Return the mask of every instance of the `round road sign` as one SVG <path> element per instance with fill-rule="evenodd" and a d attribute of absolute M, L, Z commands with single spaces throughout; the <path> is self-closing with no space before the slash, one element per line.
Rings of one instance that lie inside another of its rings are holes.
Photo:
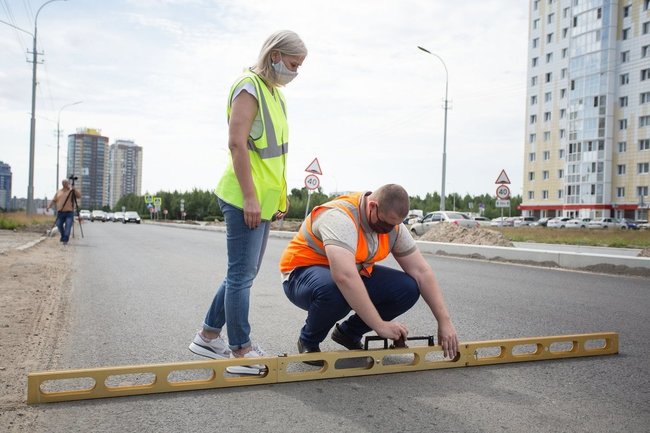
<path fill-rule="evenodd" d="M 499 185 L 496 190 L 496 194 L 497 198 L 505 200 L 509 198 L 510 196 L 510 191 L 508 187 L 509 186 L 503 185 Z"/>
<path fill-rule="evenodd" d="M 318 188 L 320 184 L 320 180 L 319 179 L 316 175 L 312 174 L 306 176 L 305 181 L 305 187 L 311 190 L 314 190 Z"/>

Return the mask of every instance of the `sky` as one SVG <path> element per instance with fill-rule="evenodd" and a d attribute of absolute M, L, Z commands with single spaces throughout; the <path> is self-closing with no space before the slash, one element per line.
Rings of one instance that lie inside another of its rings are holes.
<path fill-rule="evenodd" d="M 303 188 L 309 164 L 317 157 L 323 174 L 318 176 L 323 192 L 372 190 L 386 183 L 400 183 L 412 196 L 441 191 L 445 85 L 448 81 L 446 194 L 495 194 L 497 176 L 505 169 L 513 195 L 522 193 L 528 23 L 528 2 L 520 0 L 326 0 L 105 0 L 54 1 L 41 9 L 37 23 L 39 63 L 37 70 L 34 197 L 51 197 L 59 183 L 56 178 L 57 120 L 63 133 L 60 139 L 60 177 L 66 176 L 67 136 L 80 128 L 96 128 L 113 143 L 117 139 L 132 140 L 143 149 L 142 192 L 213 190 L 228 161 L 226 101 L 231 84 L 244 69 L 254 64 L 265 39 L 276 30 L 289 29 L 298 33 L 310 51 L 296 79 L 283 89 L 287 101 L 290 131 L 287 179 L 289 188 Z M 0 22 L 0 160 L 12 166 L 14 197 L 28 197 L 32 67 L 31 58 L 34 17 L 44 0 L 0 0 L 0 19 L 24 30 L 26 34 Z M 439 59 L 418 49 L 421 45 L 444 60 L 449 75 Z"/>

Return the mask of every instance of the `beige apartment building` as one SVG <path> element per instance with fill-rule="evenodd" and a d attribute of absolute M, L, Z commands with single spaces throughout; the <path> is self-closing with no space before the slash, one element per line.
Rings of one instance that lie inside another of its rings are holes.
<path fill-rule="evenodd" d="M 126 195 L 131 194 L 141 195 L 142 173 L 142 163 L 143 151 L 141 146 L 137 146 L 134 141 L 128 140 L 117 140 L 110 146 L 109 201 L 109 206 L 113 209 L 120 198 Z"/>
<path fill-rule="evenodd" d="M 599 218 L 609 216 L 648 220 L 650 173 L 650 0 L 531 0 L 527 84 L 525 149 L 522 213 L 527 216 L 543 217 L 566 216 Z"/>
<path fill-rule="evenodd" d="M 108 177 L 109 173 L 108 138 L 101 135 L 101 130 L 89 128 L 78 128 L 76 133 L 68 136 L 67 177 L 76 176 L 75 186 L 81 190 L 81 197 L 78 202 L 80 209 L 101 209 L 108 204 Z"/>

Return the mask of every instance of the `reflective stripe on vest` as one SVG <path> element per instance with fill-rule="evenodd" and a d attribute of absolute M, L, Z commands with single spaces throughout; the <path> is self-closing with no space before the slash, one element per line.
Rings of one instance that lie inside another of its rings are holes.
<path fill-rule="evenodd" d="M 332 201 L 316 207 L 304 221 L 299 231 L 286 248 L 280 261 L 280 272 L 289 272 L 298 267 L 314 265 L 329 265 L 323 243 L 314 234 L 312 230 L 312 218 L 325 210 L 335 208 L 343 210 L 353 221 L 357 228 L 358 235 L 355 261 L 357 268 L 362 275 L 367 276 L 371 274 L 374 263 L 384 259 L 391 251 L 397 239 L 399 226 L 387 234 L 368 233 L 363 230 L 361 222 L 362 218 L 360 213 L 362 201 L 364 197 L 364 193 L 358 193 L 347 196 L 341 196 Z M 369 250 L 368 245 L 377 238 L 377 249 L 374 253 Z"/>

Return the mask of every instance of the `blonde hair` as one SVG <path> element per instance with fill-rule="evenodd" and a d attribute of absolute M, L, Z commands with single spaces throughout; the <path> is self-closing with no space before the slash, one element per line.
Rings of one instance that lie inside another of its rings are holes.
<path fill-rule="evenodd" d="M 282 30 L 274 33 L 267 38 L 262 47 L 256 63 L 253 67 L 252 70 L 263 78 L 274 87 L 278 86 L 277 77 L 272 65 L 271 55 L 272 51 L 277 51 L 282 55 L 295 56 L 299 56 L 303 57 L 307 55 L 307 49 L 305 45 L 298 35 L 294 32 L 289 30 Z"/>

